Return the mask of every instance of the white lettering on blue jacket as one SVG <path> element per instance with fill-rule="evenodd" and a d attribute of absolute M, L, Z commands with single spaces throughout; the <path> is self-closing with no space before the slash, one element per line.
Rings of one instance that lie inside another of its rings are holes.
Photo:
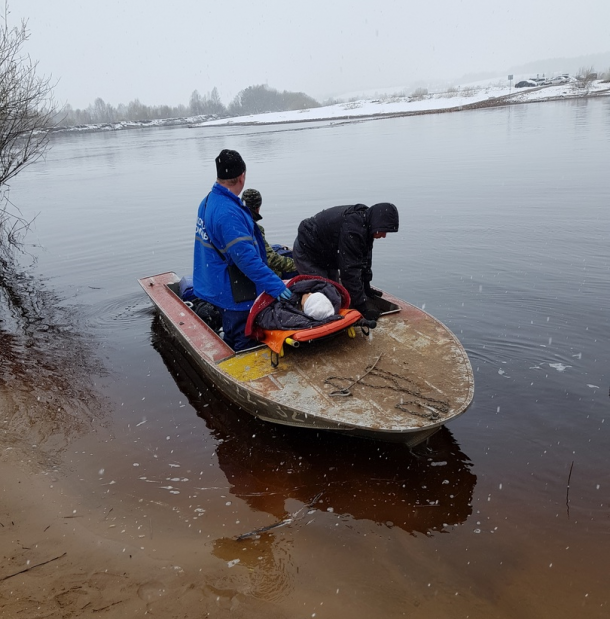
<path fill-rule="evenodd" d="M 200 204 L 196 223 L 193 274 L 193 285 L 195 295 L 221 308 L 231 310 L 249 310 L 253 301 L 236 303 L 233 298 L 227 269 L 229 264 L 236 264 L 241 271 L 256 284 L 257 295 L 266 292 L 275 298 L 286 288 L 282 280 L 268 267 L 264 242 L 260 231 L 254 222 L 249 210 L 236 195 L 221 185 L 215 183 L 210 193 Z"/>

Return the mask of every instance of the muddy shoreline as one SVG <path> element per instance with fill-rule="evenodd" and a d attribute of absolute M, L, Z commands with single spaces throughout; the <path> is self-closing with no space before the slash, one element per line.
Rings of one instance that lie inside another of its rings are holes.
<path fill-rule="evenodd" d="M 5 281 L 0 326 L 0 617 L 15 618 L 122 617 L 152 613 L 169 618 L 189 616 L 287 617 L 266 602 L 249 597 L 247 581 L 235 589 L 227 575 L 227 562 L 212 555 L 212 542 L 196 537 L 187 525 L 176 521 L 174 511 L 164 502 L 143 502 L 136 492 L 116 491 L 112 481 L 93 494 L 93 481 L 102 471 L 94 458 L 86 457 L 98 453 L 111 460 L 123 457 L 124 446 L 114 440 L 110 405 L 96 385 L 106 377 L 95 350 L 54 297 L 41 282 L 21 281 L 21 295 L 16 294 L 15 283 Z"/>

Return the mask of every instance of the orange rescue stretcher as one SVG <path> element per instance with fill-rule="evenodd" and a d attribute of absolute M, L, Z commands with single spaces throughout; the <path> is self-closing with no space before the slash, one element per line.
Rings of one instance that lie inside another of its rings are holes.
<path fill-rule="evenodd" d="M 265 308 L 276 300 L 264 292 L 256 300 L 250 312 L 245 331 L 247 336 L 267 345 L 271 351 L 271 365 L 278 366 L 279 358 L 284 356 L 284 344 L 297 348 L 303 343 L 307 343 L 346 331 L 348 336 L 352 338 L 356 336 L 355 326 L 360 326 L 368 335 L 368 329 L 375 327 L 376 323 L 372 321 L 366 321 L 358 310 L 348 308 L 351 301 L 348 291 L 341 284 L 318 276 L 299 275 L 286 282 L 287 288 L 302 279 L 313 279 L 329 282 L 337 288 L 341 297 L 341 308 L 338 313 L 344 318 L 324 324 L 305 329 L 295 330 L 276 329 L 272 330 L 263 329 L 256 324 L 256 316 Z"/>

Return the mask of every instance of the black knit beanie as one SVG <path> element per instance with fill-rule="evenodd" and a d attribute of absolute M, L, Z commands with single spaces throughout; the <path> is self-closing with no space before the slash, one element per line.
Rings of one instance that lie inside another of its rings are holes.
<path fill-rule="evenodd" d="M 217 178 L 223 180 L 233 179 L 238 177 L 246 171 L 246 166 L 241 156 L 237 151 L 225 149 L 220 152 L 220 153 L 216 159 Z"/>

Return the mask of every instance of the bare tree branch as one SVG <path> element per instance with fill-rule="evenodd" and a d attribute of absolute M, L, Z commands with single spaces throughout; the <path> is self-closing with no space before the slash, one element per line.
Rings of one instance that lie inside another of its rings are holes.
<path fill-rule="evenodd" d="M 54 115 L 51 78 L 41 77 L 37 74 L 37 64 L 22 50 L 29 37 L 26 21 L 21 21 L 20 26 L 9 26 L 8 2 L 4 4 L 4 15 L 0 17 L 0 259 L 7 256 L 11 249 L 20 246 L 21 239 L 29 224 L 8 198 L 8 184 L 19 172 L 42 156 L 48 146 L 49 132 Z"/>

